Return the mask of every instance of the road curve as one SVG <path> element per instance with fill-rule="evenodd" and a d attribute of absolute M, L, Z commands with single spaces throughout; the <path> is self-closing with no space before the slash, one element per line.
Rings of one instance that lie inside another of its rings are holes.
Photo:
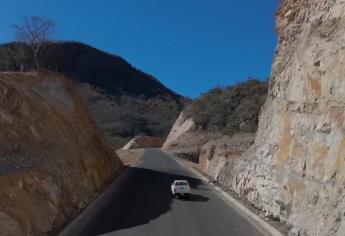
<path fill-rule="evenodd" d="M 190 171 L 180 165 L 174 160 L 158 149 L 146 149 L 136 166 L 126 170 L 126 176 L 117 189 L 106 203 L 102 203 L 103 207 L 90 221 L 81 231 L 79 235 L 135 236 L 133 235 L 148 236 L 234 236 L 259 236 L 264 235 L 245 218 L 232 208 L 211 188 Z M 188 200 L 172 199 L 170 192 L 170 184 L 175 179 L 187 179 L 192 187 L 191 198 Z"/>

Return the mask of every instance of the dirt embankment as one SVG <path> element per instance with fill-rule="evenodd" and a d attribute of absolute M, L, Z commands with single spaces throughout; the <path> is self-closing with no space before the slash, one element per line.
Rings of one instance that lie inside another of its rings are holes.
<path fill-rule="evenodd" d="M 130 149 L 126 150 L 120 149 L 116 151 L 117 156 L 118 155 L 122 162 L 125 168 L 128 167 L 135 166 L 135 165 L 139 160 L 143 154 L 144 153 L 144 149 Z"/>
<path fill-rule="evenodd" d="M 73 217 L 92 200 L 105 183 L 122 167 L 118 157 L 108 146 L 85 111 L 81 101 L 77 95 L 73 85 L 67 80 L 51 73 L 44 73 L 40 75 L 33 73 L 0 73 L 0 206 L 0 227 L 1 235 L 42 235 L 51 234 Z"/>
<path fill-rule="evenodd" d="M 164 139 L 159 137 L 141 136 L 137 136 L 128 142 L 122 149 L 125 150 L 131 149 L 148 148 L 158 148 L 162 147 L 163 143 L 164 143 Z"/>

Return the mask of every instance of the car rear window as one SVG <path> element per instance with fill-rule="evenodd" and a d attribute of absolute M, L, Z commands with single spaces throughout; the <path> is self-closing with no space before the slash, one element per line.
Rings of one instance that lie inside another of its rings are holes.
<path fill-rule="evenodd" d="M 186 182 L 177 182 L 176 185 L 188 185 L 188 183 Z"/>

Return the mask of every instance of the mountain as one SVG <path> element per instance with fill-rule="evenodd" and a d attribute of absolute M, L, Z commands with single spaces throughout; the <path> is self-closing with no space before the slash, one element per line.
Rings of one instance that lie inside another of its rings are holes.
<path fill-rule="evenodd" d="M 45 49 L 44 66 L 49 69 L 58 71 L 80 82 L 88 83 L 104 90 L 110 93 L 123 93 L 127 95 L 138 96 L 144 96 L 145 98 L 164 97 L 171 97 L 175 99 L 181 98 L 181 96 L 175 93 L 166 87 L 154 77 L 135 68 L 122 58 L 117 56 L 106 53 L 85 44 L 69 42 L 51 44 Z"/>
<path fill-rule="evenodd" d="M 167 88 L 160 82 L 152 76 L 139 70 L 134 67 L 121 57 L 104 52 L 88 45 L 76 42 L 54 42 L 46 43 L 42 48 L 39 56 L 39 60 L 42 66 L 46 69 L 59 72 L 79 82 L 89 83 L 110 93 L 123 93 L 127 95 L 142 96 L 146 98 L 151 98 L 159 96 L 162 97 L 170 96 L 176 99 L 181 98 L 181 96 Z M 33 59 L 29 48 L 22 44 L 18 43 L 8 43 L 0 46 L 2 49 L 0 52 L 4 59 L 3 53 L 10 51 L 8 58 L 12 58 L 9 63 L 10 70 L 18 70 L 19 64 L 24 65 L 24 70 L 29 71 L 34 68 Z M 0 61 L 0 70 L 7 70 L 4 61 Z"/>
<path fill-rule="evenodd" d="M 121 57 L 104 52 L 90 46 L 81 43 L 73 42 L 58 42 L 54 43 L 47 43 L 42 47 L 39 59 L 43 68 L 61 73 L 75 82 L 88 110 L 98 126 L 102 131 L 109 142 L 115 147 L 119 147 L 136 135 L 166 136 L 171 126 L 184 105 L 184 98 L 166 87 L 154 77 L 135 68 Z M 34 67 L 33 59 L 28 47 L 19 43 L 8 43 L 0 46 L 0 70 L 5 71 L 11 70 L 15 71 L 22 67 L 24 71 L 31 71 Z"/>

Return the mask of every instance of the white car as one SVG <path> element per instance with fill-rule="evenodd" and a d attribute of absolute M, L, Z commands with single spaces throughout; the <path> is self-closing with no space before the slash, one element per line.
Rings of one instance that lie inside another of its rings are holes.
<path fill-rule="evenodd" d="M 172 183 L 171 188 L 171 192 L 173 197 L 175 198 L 176 196 L 189 198 L 190 196 L 190 188 L 189 184 L 187 180 L 176 180 Z"/>

